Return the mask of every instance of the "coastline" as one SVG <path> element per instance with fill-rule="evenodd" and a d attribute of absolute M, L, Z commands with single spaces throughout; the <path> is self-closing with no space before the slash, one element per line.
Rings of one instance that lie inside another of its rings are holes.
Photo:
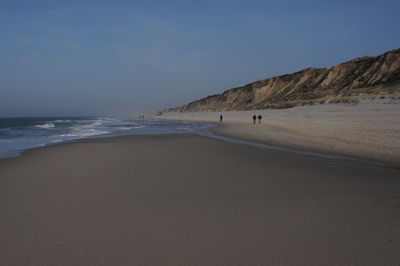
<path fill-rule="evenodd" d="M 5 118 L 6 124 L 0 130 L 7 134 L 0 134 L 0 159 L 7 158 L 17 157 L 25 151 L 30 149 L 63 143 L 82 139 L 99 138 L 104 138 L 128 135 L 154 134 L 171 133 L 186 133 L 199 130 L 206 126 L 201 123 L 192 123 L 171 121 L 152 119 L 138 119 L 134 117 L 129 118 L 105 117 L 78 118 L 66 117 L 62 119 L 58 117 L 48 118 Z M 7 126 L 7 122 L 12 125 Z M 11 123 L 6 120 L 12 120 Z"/>
<path fill-rule="evenodd" d="M 240 145 L 192 134 L 160 134 L 86 139 L 33 149 L 16 158 L 0 160 L 0 203 L 1 221 L 0 262 L 9 265 L 26 265 L 159 264 L 190 265 L 241 264 L 320 265 L 324 264 L 339 265 L 393 265 L 400 261 L 398 250 L 400 243 L 399 227 L 400 185 L 397 169 L 383 168 L 359 162 L 311 156 L 276 150 L 261 149 L 245 145 Z"/>
<path fill-rule="evenodd" d="M 297 107 L 288 109 L 243 111 L 189 113 L 164 113 L 156 118 L 171 120 L 180 120 L 196 122 L 212 122 L 218 125 L 210 130 L 218 135 L 251 141 L 273 146 L 349 157 L 357 159 L 373 161 L 377 163 L 394 167 L 400 167 L 400 107 L 400 99 L 378 99 L 376 100 L 366 100 L 358 104 L 328 104 Z M 261 124 L 252 125 L 252 113 L 262 114 L 263 118 Z M 218 123 L 220 113 L 224 116 L 223 123 Z"/>

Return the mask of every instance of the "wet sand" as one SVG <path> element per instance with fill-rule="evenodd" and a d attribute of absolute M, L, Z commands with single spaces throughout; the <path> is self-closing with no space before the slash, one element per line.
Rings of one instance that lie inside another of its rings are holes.
<path fill-rule="evenodd" d="M 32 150 L 17 158 L 0 161 L 0 265 L 400 265 L 400 173 L 398 169 L 377 167 L 373 165 L 346 160 L 323 158 L 229 143 L 194 135 L 148 135 L 89 140 Z"/>

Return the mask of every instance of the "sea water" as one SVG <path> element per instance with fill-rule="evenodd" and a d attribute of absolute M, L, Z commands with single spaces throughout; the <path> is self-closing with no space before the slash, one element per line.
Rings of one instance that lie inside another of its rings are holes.
<path fill-rule="evenodd" d="M 0 118 L 0 158 L 14 157 L 28 149 L 72 140 L 93 137 L 110 137 L 127 135 L 148 134 L 177 133 L 194 133 L 210 126 L 205 123 L 194 123 L 182 121 L 171 121 L 155 119 L 134 119 L 122 118 L 100 117 L 51 117 L 49 118 Z"/>

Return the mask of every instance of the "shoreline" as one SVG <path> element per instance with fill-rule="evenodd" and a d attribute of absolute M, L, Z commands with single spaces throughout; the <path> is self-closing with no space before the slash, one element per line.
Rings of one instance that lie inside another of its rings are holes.
<path fill-rule="evenodd" d="M 110 135 L 108 134 L 91 136 L 82 138 L 67 140 L 52 143 L 48 143 L 44 145 L 16 151 L 8 151 L 15 156 L 0 157 L 0 161 L 14 159 L 18 158 L 29 152 L 55 146 L 60 146 L 72 143 L 80 143 L 91 142 L 95 140 L 104 141 L 108 139 L 137 136 L 167 135 L 174 134 L 182 135 L 189 134 L 194 134 L 205 137 L 220 140 L 231 143 L 256 147 L 269 150 L 277 150 L 309 156 L 320 157 L 325 157 L 333 159 L 354 161 L 378 166 L 379 167 L 387 167 L 396 169 L 400 169 L 400 161 L 384 160 L 368 156 L 363 156 L 359 154 L 350 154 L 327 149 L 322 149 L 319 147 L 293 145 L 292 143 L 278 142 L 263 139 L 258 136 L 250 136 L 237 134 L 236 129 L 246 124 L 242 122 L 237 122 L 225 121 L 222 123 L 214 121 L 214 116 L 219 116 L 220 112 L 215 112 L 211 113 L 195 113 L 183 114 L 167 113 L 169 117 L 161 116 L 154 116 L 149 119 L 171 120 L 203 123 L 207 123 L 214 126 L 205 128 L 206 133 L 202 132 L 204 129 L 188 132 L 148 133 L 141 133 L 118 135 Z M 225 129 L 228 126 L 233 128 Z M 192 115 L 197 116 L 194 119 Z M 230 112 L 222 112 L 226 114 Z M 232 113 L 237 113 L 237 110 Z M 265 124 L 260 125 L 265 127 Z M 248 111 L 251 113 L 254 111 Z"/>
<path fill-rule="evenodd" d="M 384 100 L 366 101 L 357 105 L 343 104 L 335 104 L 316 106 L 305 106 L 279 110 L 232 111 L 226 112 L 178 113 L 164 113 L 160 116 L 155 116 L 159 119 L 214 123 L 218 126 L 210 130 L 217 135 L 235 138 L 263 144 L 291 149 L 336 155 L 375 162 L 394 167 L 400 167 L 400 114 L 400 99 Z M 253 125 L 250 119 L 253 113 L 264 115 L 262 123 Z M 225 116 L 222 123 L 217 122 L 221 113 Z"/>
<path fill-rule="evenodd" d="M 123 129 L 118 129 L 121 125 L 116 126 L 112 124 L 104 127 L 104 123 L 100 124 L 101 129 L 94 129 L 100 131 L 104 131 L 104 133 L 92 133 L 89 135 L 72 135 L 68 138 L 64 138 L 64 135 L 58 132 L 52 134 L 48 132 L 44 132 L 39 137 L 40 141 L 24 144 L 22 138 L 22 145 L 18 145 L 21 140 L 17 138 L 15 139 L 5 136 L 5 146 L 0 149 L 0 159 L 13 158 L 17 157 L 26 151 L 32 149 L 65 143 L 72 141 L 96 138 L 111 138 L 121 136 L 155 134 L 167 134 L 178 133 L 176 134 L 191 132 L 202 129 L 204 123 L 191 123 L 182 125 L 178 122 L 162 120 L 153 118 L 149 119 L 121 118 L 121 119 L 103 117 L 103 120 L 109 121 L 112 119 L 118 123 L 123 123 Z M 13 140 L 12 144 L 7 146 L 9 140 Z M 93 130 L 93 127 L 85 127 L 89 130 Z"/>
<path fill-rule="evenodd" d="M 218 140 L 229 143 L 248 146 L 266 150 L 286 152 L 320 158 L 325 158 L 339 160 L 352 161 L 358 163 L 364 163 L 381 167 L 386 167 L 396 169 L 400 169 L 400 165 L 394 164 L 391 162 L 373 159 L 365 157 L 346 156 L 345 154 L 335 153 L 328 151 L 320 150 L 304 149 L 297 147 L 273 144 L 262 142 L 257 142 L 257 139 L 245 139 L 239 138 L 235 135 L 231 136 L 225 133 L 220 134 L 218 129 L 225 125 L 217 122 L 207 122 L 213 126 L 206 129 L 206 133 L 196 131 L 188 133 L 179 132 L 171 133 L 155 133 L 133 134 L 110 136 L 93 136 L 76 139 L 66 140 L 58 142 L 45 144 L 41 146 L 33 147 L 22 150 L 9 151 L 14 154 L 14 156 L 0 157 L 0 162 L 10 160 L 17 159 L 27 154 L 35 152 L 39 152 L 48 148 L 73 144 L 83 143 L 90 143 L 98 141 L 101 142 L 115 139 L 116 142 L 120 139 L 138 136 L 179 135 L 195 135 L 207 138 Z"/>
<path fill-rule="evenodd" d="M 169 135 L 173 135 L 188 134 L 186 133 L 180 133 L 177 132 L 173 133 L 149 133 L 135 134 L 117 135 L 113 135 L 107 136 L 108 134 L 90 136 L 81 138 L 66 140 L 61 141 L 52 143 L 48 143 L 41 146 L 32 147 L 21 150 L 6 151 L 10 153 L 15 154 L 15 156 L 0 157 L 0 163 L 3 161 L 17 159 L 29 153 L 47 149 L 48 148 L 67 145 L 71 144 L 86 143 L 91 143 L 97 141 L 101 142 L 114 139 L 117 140 L 121 138 L 126 138 L 138 136 L 146 136 Z"/>
<path fill-rule="evenodd" d="M 150 119 L 140 119 L 133 117 L 108 117 L 76 118 L 61 119 L 57 117 L 51 118 L 8 118 L 0 119 L 1 128 L 0 129 L 0 158 L 15 157 L 25 150 L 32 148 L 55 144 L 77 139 L 105 137 L 111 137 L 124 135 L 170 133 L 178 132 L 177 133 L 193 131 L 197 127 L 202 127 L 203 124 L 185 123 L 170 121 Z"/>

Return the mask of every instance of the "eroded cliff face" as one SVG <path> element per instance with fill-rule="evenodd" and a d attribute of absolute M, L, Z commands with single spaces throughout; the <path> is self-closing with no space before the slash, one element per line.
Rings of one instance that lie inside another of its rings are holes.
<path fill-rule="evenodd" d="M 243 110 L 292 107 L 298 105 L 319 102 L 342 101 L 350 101 L 360 97 L 389 94 L 400 90 L 400 49 L 396 49 L 376 57 L 364 57 L 355 59 L 338 65 L 331 68 L 308 68 L 295 73 L 265 79 L 254 82 L 241 87 L 231 89 L 219 94 L 206 97 L 192 102 L 186 105 L 168 110 L 169 111 L 190 112 Z"/>

